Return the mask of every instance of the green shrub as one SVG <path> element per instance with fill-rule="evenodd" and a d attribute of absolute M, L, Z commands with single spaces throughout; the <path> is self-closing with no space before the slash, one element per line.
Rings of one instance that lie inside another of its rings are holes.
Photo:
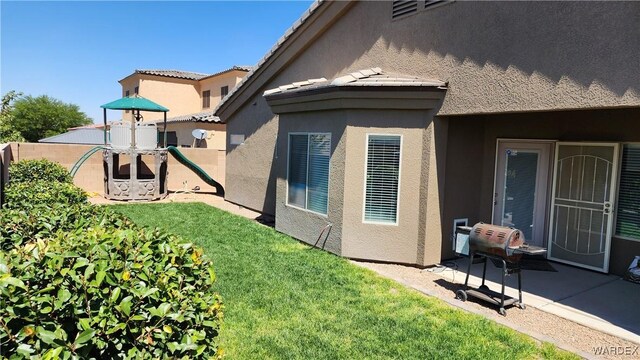
<path fill-rule="evenodd" d="M 68 170 L 58 163 L 45 159 L 39 159 L 37 160 L 24 160 L 11 164 L 9 168 L 9 179 L 11 183 L 16 183 L 36 181 L 72 183 L 72 178 Z"/>
<path fill-rule="evenodd" d="M 202 254 L 202 250 L 174 236 L 155 230 L 140 229 L 121 215 L 108 209 L 89 205 L 86 193 L 72 184 L 56 167 L 45 161 L 18 162 L 12 174 L 17 174 L 6 188 L 6 203 L 0 211 L 0 325 L 0 357 L 57 359 L 82 358 L 175 358 L 220 357 L 216 340 L 222 317 L 222 302 L 213 289 L 215 277 L 212 265 Z"/>
<path fill-rule="evenodd" d="M 0 252 L 0 348 L 3 354 L 13 354 L 17 357 L 68 358 L 72 357 L 115 358 L 175 358 L 218 357 L 217 337 L 222 316 L 220 297 L 213 291 L 215 277 L 211 263 L 202 254 L 202 250 L 160 231 L 132 228 L 116 230 L 95 226 L 75 231 L 59 232 L 56 237 L 23 243 L 6 252 Z"/>
<path fill-rule="evenodd" d="M 87 203 L 74 206 L 69 206 L 65 204 L 55 203 L 51 205 L 40 205 L 31 207 L 27 210 L 21 209 L 7 209 L 0 211 L 0 250 L 10 251 L 14 246 L 20 246 L 38 239 L 54 238 L 58 232 L 81 231 L 92 226 L 98 226 L 111 229 L 122 228 L 129 228 L 133 226 L 129 220 L 105 207 L 93 206 Z"/>
<path fill-rule="evenodd" d="M 87 194 L 81 189 L 70 183 L 41 181 L 33 181 L 31 182 L 24 182 L 10 183 L 5 189 L 5 203 L 3 206 L 9 209 L 19 209 L 26 210 L 41 205 L 46 205 L 51 206 L 56 203 L 68 206 L 87 203 Z"/>

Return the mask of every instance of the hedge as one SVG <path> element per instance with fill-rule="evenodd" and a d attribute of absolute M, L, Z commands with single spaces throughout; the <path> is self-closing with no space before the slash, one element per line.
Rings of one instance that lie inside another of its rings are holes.
<path fill-rule="evenodd" d="M 214 289 L 215 275 L 212 264 L 200 249 L 178 237 L 158 230 L 140 228 L 124 217 L 108 209 L 89 205 L 83 192 L 72 184 L 56 180 L 48 181 L 23 179 L 7 187 L 7 206 L 0 211 L 0 297 L 0 358 L 41 358 L 45 359 L 96 358 L 172 358 L 221 357 L 217 339 L 223 315 L 222 301 Z"/>
<path fill-rule="evenodd" d="M 9 168 L 9 178 L 12 183 L 39 181 L 72 183 L 72 178 L 68 170 L 58 163 L 43 159 L 39 159 L 37 160 L 24 160 L 17 162 L 11 164 Z"/>
<path fill-rule="evenodd" d="M 83 204 L 87 204 L 87 194 L 81 189 L 70 183 L 58 182 L 34 181 L 30 182 L 10 182 L 5 189 L 5 203 L 2 208 L 11 209 L 21 209 L 25 210 L 42 205 L 47 206 L 53 206 L 56 204 L 62 204 L 68 206 Z"/>

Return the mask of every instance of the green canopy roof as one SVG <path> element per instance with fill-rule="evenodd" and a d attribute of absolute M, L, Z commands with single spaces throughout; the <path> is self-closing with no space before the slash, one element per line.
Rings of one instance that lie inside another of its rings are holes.
<path fill-rule="evenodd" d="M 154 102 L 142 97 L 138 96 L 132 97 L 125 97 L 100 106 L 102 108 L 116 110 L 138 110 L 156 112 L 168 112 L 168 109 Z"/>

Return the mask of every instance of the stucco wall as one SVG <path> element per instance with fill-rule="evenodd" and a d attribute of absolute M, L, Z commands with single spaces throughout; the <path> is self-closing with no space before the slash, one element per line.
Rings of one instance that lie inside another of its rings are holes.
<path fill-rule="evenodd" d="M 225 189 L 225 199 L 251 209 L 273 215 L 275 214 L 276 182 L 276 176 L 273 164 L 278 128 L 278 118 L 273 114 L 262 96 L 257 96 L 251 104 L 243 108 L 235 114 L 233 123 L 227 123 L 227 164 L 225 176 L 228 185 Z M 240 145 L 231 145 L 229 139 L 232 134 L 240 134 L 245 136 L 245 142 Z"/>
<path fill-rule="evenodd" d="M 392 111 L 386 110 L 366 111 L 350 110 L 348 122 L 347 157 L 344 166 L 345 170 L 343 244 L 343 255 L 348 257 L 413 264 L 418 264 L 418 247 L 425 240 L 419 236 L 425 232 L 419 230 L 425 227 L 424 211 L 420 211 L 427 204 L 421 201 L 421 194 L 428 182 L 422 171 L 424 162 L 428 162 L 423 151 L 424 137 L 429 135 L 426 129 L 430 121 L 424 111 Z M 373 224 L 363 222 L 365 173 L 367 138 L 367 134 L 388 134 L 401 136 L 401 156 L 397 224 Z M 435 264 L 439 261 L 439 247 L 429 249 L 435 253 Z"/>
<path fill-rule="evenodd" d="M 183 146 L 196 147 L 196 141 L 191 132 L 196 129 L 202 129 L 207 130 L 208 134 L 206 138 L 201 142 L 199 147 L 220 150 L 225 150 L 226 144 L 226 125 L 224 124 L 197 122 L 188 122 L 183 122 L 167 123 L 167 131 L 175 131 L 178 142 L 178 146 Z M 158 124 L 160 132 L 162 130 L 162 123 Z"/>
<path fill-rule="evenodd" d="M 242 108 L 227 119 L 229 134 L 244 134 L 247 139 L 244 145 L 228 148 L 227 181 L 236 185 L 227 190 L 227 199 L 272 215 L 275 210 L 271 165 L 277 121 L 260 95 L 262 91 L 296 81 L 321 77 L 331 78 L 364 68 L 379 67 L 386 71 L 448 81 L 449 86 L 440 115 L 537 111 L 559 109 L 640 106 L 640 74 L 637 70 L 640 47 L 634 46 L 640 37 L 637 20 L 640 16 L 640 4 L 629 2 L 473 2 L 457 1 L 391 21 L 391 2 L 357 2 L 341 19 L 323 18 L 310 24 L 310 28 L 329 28 L 325 33 L 300 35 L 302 53 L 287 53 L 279 63 L 287 66 L 271 75 L 265 84 L 238 98 Z M 330 8 L 346 7 L 342 4 L 324 4 L 326 13 L 331 13 Z"/>
<path fill-rule="evenodd" d="M 44 158 L 57 162 L 70 169 L 81 156 L 94 146 L 90 145 L 48 144 L 24 143 L 11 143 L 11 149 L 13 156 L 13 161 Z M 212 149 L 195 149 L 183 148 L 179 150 L 189 159 L 202 168 L 213 178 L 224 186 L 224 166 L 225 162 L 224 151 Z M 104 193 L 102 152 L 99 151 L 91 156 L 82 166 L 74 178 L 74 183 L 86 191 L 102 194 Z M 168 170 L 168 190 L 173 191 L 183 189 L 183 181 L 187 181 L 189 189 L 199 185 L 202 191 L 215 192 L 215 188 L 206 184 L 187 168 L 178 162 L 173 157 L 169 155 Z"/>
<path fill-rule="evenodd" d="M 133 96 L 135 86 L 139 86 L 139 95 L 155 102 L 169 109 L 167 113 L 167 117 L 183 115 L 202 111 L 202 103 L 196 80 L 190 80 L 162 77 L 140 74 L 136 74 L 121 80 L 123 97 L 126 90 L 130 90 L 130 96 Z M 155 112 L 141 112 L 144 121 L 159 120 L 163 118 L 163 114 Z M 122 117 L 127 120 L 131 119 L 132 113 L 125 113 L 123 110 Z"/>
<path fill-rule="evenodd" d="M 556 112 L 545 112 L 525 114 L 484 115 L 455 117 L 448 117 L 449 127 L 445 198 L 445 210 L 443 220 L 443 259 L 452 256 L 450 237 L 453 219 L 457 217 L 468 217 L 471 224 L 478 221 L 491 222 L 495 165 L 496 140 L 500 138 L 513 139 L 543 139 L 565 141 L 625 142 L 640 143 L 640 109 L 611 109 Z M 612 242 L 610 272 L 622 275 L 635 255 L 640 255 L 640 241 L 623 240 L 614 236 Z"/>
<path fill-rule="evenodd" d="M 640 4 L 629 2 L 476 2 L 457 1 L 396 20 L 391 20 L 391 2 L 359 2 L 288 67 L 287 72 L 298 73 L 298 79 L 322 76 L 329 78 L 358 69 L 379 67 L 387 71 L 448 81 L 450 85 L 440 115 L 581 108 L 610 107 L 640 105 L 640 73 L 636 70 L 640 47 L 634 46 L 640 37 L 637 20 L 640 16 Z"/>
<path fill-rule="evenodd" d="M 244 76 L 247 73 L 243 71 L 230 71 L 219 75 L 203 79 L 198 84 L 198 89 L 201 96 L 204 91 L 210 90 L 210 109 L 214 109 L 220 102 L 222 98 L 221 95 L 221 87 L 228 86 L 230 92 Z M 206 110 L 201 108 L 201 110 L 196 111 Z"/>
<path fill-rule="evenodd" d="M 328 111 L 323 113 L 289 114 L 284 114 L 280 117 L 278 134 L 277 157 L 274 164 L 277 174 L 276 230 L 283 232 L 307 243 L 312 244 L 316 243 L 321 232 L 328 224 L 333 225 L 327 237 L 323 236 L 319 241 L 318 246 L 337 254 L 342 254 L 343 250 L 341 245 L 342 233 L 344 199 L 343 194 L 345 174 L 344 170 L 346 143 L 345 123 L 346 115 L 344 111 Z M 323 215 L 304 210 L 287 205 L 288 134 L 292 132 L 318 132 L 331 134 L 331 155 L 329 173 L 328 214 Z"/>

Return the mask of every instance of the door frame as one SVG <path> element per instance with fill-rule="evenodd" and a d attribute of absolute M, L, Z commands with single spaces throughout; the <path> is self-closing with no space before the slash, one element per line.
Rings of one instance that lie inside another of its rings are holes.
<path fill-rule="evenodd" d="M 553 174 L 552 189 L 550 201 L 548 236 L 547 259 L 566 264 L 605 273 L 609 271 L 610 254 L 617 199 L 618 181 L 618 177 L 620 170 L 620 143 L 612 142 L 598 142 L 556 141 L 553 162 Z M 611 210 L 607 226 L 605 238 L 605 250 L 603 268 L 599 268 L 562 259 L 555 258 L 551 256 L 551 245 L 552 234 L 554 229 L 553 224 L 553 220 L 555 213 L 555 200 L 556 194 L 557 172 L 559 148 L 561 145 L 578 146 L 613 146 L 613 151 L 611 183 L 609 191 Z"/>
<path fill-rule="evenodd" d="M 497 138 L 496 143 L 494 165 L 494 179 L 492 199 L 492 203 L 491 222 L 494 223 L 496 212 L 498 205 L 496 201 L 498 190 L 499 176 L 498 172 L 499 168 L 499 163 L 501 154 L 499 150 L 502 143 L 520 143 L 524 147 L 528 143 L 549 145 L 548 160 L 548 167 L 546 170 L 546 185 L 544 203 L 544 213 L 541 217 L 543 222 L 542 229 L 542 246 L 546 245 L 548 241 L 548 234 L 549 220 L 548 215 L 551 202 L 550 196 L 553 177 L 553 168 L 552 163 L 555 158 L 555 152 L 557 140 L 553 139 L 537 139 L 515 138 Z"/>

